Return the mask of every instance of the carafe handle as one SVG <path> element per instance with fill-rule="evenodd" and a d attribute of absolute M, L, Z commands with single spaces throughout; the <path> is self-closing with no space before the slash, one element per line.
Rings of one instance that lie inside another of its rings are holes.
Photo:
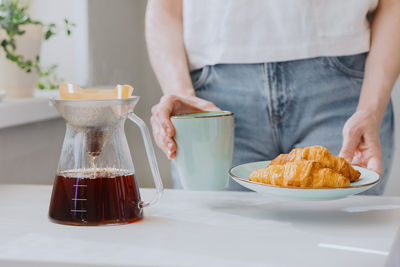
<path fill-rule="evenodd" d="M 128 114 L 128 118 L 139 126 L 144 142 L 146 151 L 152 174 L 156 188 L 156 195 L 154 199 L 150 201 L 143 201 L 141 206 L 146 207 L 155 204 L 161 197 L 163 193 L 163 186 L 157 162 L 155 155 L 154 148 L 151 140 L 151 136 L 145 122 L 133 113 Z"/>

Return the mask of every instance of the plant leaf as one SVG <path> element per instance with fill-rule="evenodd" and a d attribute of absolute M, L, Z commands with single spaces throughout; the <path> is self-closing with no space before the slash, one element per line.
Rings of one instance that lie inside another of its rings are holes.
<path fill-rule="evenodd" d="M 54 34 L 50 31 L 52 30 L 48 30 L 47 32 L 46 30 L 45 36 L 45 40 L 47 40 Z"/>

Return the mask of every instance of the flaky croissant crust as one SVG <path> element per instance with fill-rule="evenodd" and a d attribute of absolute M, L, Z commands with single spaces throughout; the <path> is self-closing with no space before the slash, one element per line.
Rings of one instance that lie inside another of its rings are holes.
<path fill-rule="evenodd" d="M 249 180 L 251 181 L 280 186 L 295 187 L 309 187 L 313 188 L 334 187 L 346 187 L 350 186 L 350 182 L 355 181 L 360 177 L 360 172 L 354 169 L 345 159 L 332 155 L 327 148 L 320 146 L 313 146 L 309 147 L 293 149 L 289 154 L 282 154 L 273 160 L 267 168 L 255 170 L 250 176 Z"/>

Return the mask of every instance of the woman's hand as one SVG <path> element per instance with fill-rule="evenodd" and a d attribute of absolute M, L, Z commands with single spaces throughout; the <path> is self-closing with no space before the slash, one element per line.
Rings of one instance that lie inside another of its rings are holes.
<path fill-rule="evenodd" d="M 379 135 L 380 122 L 375 114 L 367 111 L 359 110 L 354 113 L 346 122 L 343 129 L 343 141 L 342 148 L 339 155 L 344 158 L 352 164 L 362 166 L 381 174 L 382 170 L 380 142 Z"/>
<path fill-rule="evenodd" d="M 157 145 L 167 156 L 170 159 L 174 158 L 176 153 L 176 145 L 173 139 L 175 133 L 174 128 L 169 117 L 176 115 L 195 112 L 206 111 L 218 111 L 220 109 L 210 102 L 195 96 L 181 97 L 174 95 L 167 95 L 162 97 L 159 103 L 152 108 L 151 124 L 153 131 L 153 135 Z"/>
<path fill-rule="evenodd" d="M 371 42 L 368 56 L 366 61 L 364 79 L 357 111 L 353 114 L 345 124 L 343 131 L 343 143 L 340 155 L 352 163 L 366 167 L 379 173 L 383 172 L 382 171 L 381 153 L 379 135 L 379 128 L 389 101 L 392 88 L 400 73 L 400 35 L 397 33 L 400 26 L 400 1 L 396 0 L 379 0 L 371 26 Z"/>

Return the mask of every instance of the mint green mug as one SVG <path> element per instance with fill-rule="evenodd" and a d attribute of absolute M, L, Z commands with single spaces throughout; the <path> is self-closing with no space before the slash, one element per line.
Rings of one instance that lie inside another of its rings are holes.
<path fill-rule="evenodd" d="M 171 117 L 172 123 L 175 129 L 175 134 L 174 138 L 177 145 L 176 157 L 174 159 L 181 182 L 184 189 L 195 190 L 217 190 L 222 189 L 228 185 L 229 179 L 228 172 L 232 165 L 234 134 L 234 122 L 233 113 L 228 111 L 221 111 L 219 112 L 203 112 L 187 114 L 183 114 Z"/>

